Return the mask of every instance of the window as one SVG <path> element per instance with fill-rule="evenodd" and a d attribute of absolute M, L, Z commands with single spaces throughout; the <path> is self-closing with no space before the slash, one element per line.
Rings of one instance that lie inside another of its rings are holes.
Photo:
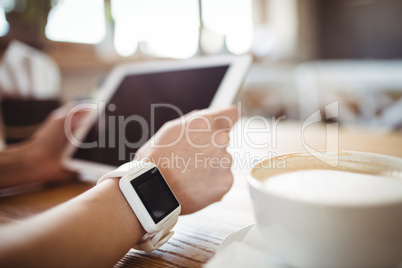
<path fill-rule="evenodd" d="M 194 56 L 199 51 L 209 54 L 213 54 L 228 51 L 234 54 L 241 54 L 249 51 L 253 40 L 252 0 L 146 0 L 110 0 L 110 10 L 103 0 L 59 0 L 50 13 L 46 33 L 47 37 L 51 40 L 94 44 L 102 42 L 105 37 L 113 37 L 114 50 L 121 56 L 131 56 L 138 52 L 157 57 L 186 58 Z"/>
<path fill-rule="evenodd" d="M 252 44 L 253 36 L 252 11 L 252 4 L 250 0 L 202 0 L 202 17 L 204 25 L 206 31 L 211 31 L 213 35 L 209 34 L 202 42 L 203 46 L 207 50 L 211 49 L 214 45 L 219 44 L 218 38 L 224 38 L 226 43 L 226 47 L 229 52 L 236 54 L 240 54 L 248 52 Z M 220 50 L 220 47 L 216 47 L 212 49 Z"/>
<path fill-rule="evenodd" d="M 105 36 L 105 31 L 104 0 L 61 0 L 52 9 L 49 14 L 47 27 L 46 28 L 46 36 L 51 40 L 58 41 L 85 43 L 95 44 L 101 42 Z"/>
<path fill-rule="evenodd" d="M 163 57 L 186 58 L 193 56 L 197 52 L 199 31 L 198 0 L 149 0 L 145 1 L 137 0 L 112 0 L 112 12 L 115 23 L 115 47 L 117 52 L 121 55 L 128 56 L 134 53 L 139 43 L 142 51 L 155 56 Z"/>
<path fill-rule="evenodd" d="M 0 36 L 3 36 L 7 34 L 9 27 L 9 25 L 5 17 L 5 11 L 3 7 L 0 7 Z"/>

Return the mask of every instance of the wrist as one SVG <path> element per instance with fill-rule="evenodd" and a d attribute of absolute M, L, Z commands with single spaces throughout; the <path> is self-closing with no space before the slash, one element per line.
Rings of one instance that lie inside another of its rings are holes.
<path fill-rule="evenodd" d="M 110 220 L 116 223 L 115 229 L 116 227 L 125 235 L 127 248 L 131 248 L 133 244 L 137 243 L 140 239 L 146 232 L 140 223 L 138 219 L 131 209 L 127 201 L 122 194 L 119 188 L 119 182 L 120 178 L 116 177 L 106 180 L 93 188 L 101 192 L 95 196 L 100 199 L 95 202 L 106 203 L 102 206 L 109 208 L 110 206 L 110 211 L 112 211 Z"/>
<path fill-rule="evenodd" d="M 114 170 L 105 174 L 98 180 L 98 184 L 103 184 L 100 182 L 112 180 L 117 181 L 114 177 L 119 177 L 118 183 L 122 195 L 126 200 L 132 211 L 146 232 L 146 233 L 141 239 L 138 244 L 132 245 L 136 249 L 140 249 L 149 252 L 158 248 L 166 242 L 174 233 L 171 229 L 176 225 L 181 208 L 180 204 L 174 195 L 166 181 L 156 165 L 150 162 L 138 161 L 126 163 Z"/>

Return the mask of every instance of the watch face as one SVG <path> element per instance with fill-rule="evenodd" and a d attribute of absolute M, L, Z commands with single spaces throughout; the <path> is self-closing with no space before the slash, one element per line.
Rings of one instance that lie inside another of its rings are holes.
<path fill-rule="evenodd" d="M 156 225 L 159 222 L 178 207 L 179 203 L 173 194 L 165 180 L 159 170 L 155 167 L 141 175 L 135 179 L 131 180 L 131 184 L 146 208 L 148 212 L 151 216 Z"/>

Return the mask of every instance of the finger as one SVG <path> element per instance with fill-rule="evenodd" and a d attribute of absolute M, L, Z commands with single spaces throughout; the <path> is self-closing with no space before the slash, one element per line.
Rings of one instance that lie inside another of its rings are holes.
<path fill-rule="evenodd" d="M 74 103 L 70 102 L 52 111 L 48 117 L 46 119 L 43 125 L 43 128 L 54 128 L 54 127 L 58 128 L 58 125 L 64 124 L 64 121 L 66 116 L 70 110 L 74 107 Z"/>
<path fill-rule="evenodd" d="M 233 162 L 233 158 L 231 154 L 227 152 L 225 152 L 221 159 L 221 167 L 225 169 L 230 169 L 232 166 Z"/>
<path fill-rule="evenodd" d="M 63 117 L 65 107 L 63 106 L 51 112 L 49 116 L 47 117 L 45 121 L 34 134 L 34 137 L 39 137 L 57 134 L 55 132 L 60 130 L 63 129 L 64 121 L 64 115 Z"/>
<path fill-rule="evenodd" d="M 217 148 L 225 148 L 229 145 L 230 139 L 229 133 L 228 130 L 221 129 L 216 131 L 212 134 L 212 141 L 213 145 Z"/>
<path fill-rule="evenodd" d="M 73 131 L 78 128 L 83 121 L 84 118 L 89 115 L 89 113 L 93 112 L 93 110 L 89 108 L 81 108 L 77 109 L 78 106 L 79 108 L 79 103 L 75 102 L 69 102 L 57 110 L 55 112 L 55 117 L 60 117 L 63 121 L 70 120 L 69 125 Z"/>
<path fill-rule="evenodd" d="M 166 128 L 171 126 L 175 124 L 183 124 L 183 125 L 193 120 L 193 118 L 197 116 L 198 113 L 199 115 L 200 110 L 194 110 L 190 112 L 181 116 L 180 117 L 169 121 L 164 123 L 163 128 Z"/>
<path fill-rule="evenodd" d="M 216 197 L 217 199 L 213 200 L 216 202 L 216 201 L 220 201 L 223 197 L 231 188 L 234 180 L 233 175 L 231 172 L 226 172 L 225 174 L 220 176 L 219 181 L 216 186 L 215 190 L 217 194 Z"/>
<path fill-rule="evenodd" d="M 194 115 L 201 112 L 199 111 L 201 110 L 195 109 L 197 110 L 194 110 L 188 113 L 183 116 L 186 120 L 190 118 Z"/>
<path fill-rule="evenodd" d="M 227 108 L 216 110 L 214 110 L 212 114 L 213 117 L 217 127 L 220 128 L 227 128 L 231 129 L 238 120 L 240 117 L 240 113 L 238 109 L 234 106 L 232 106 Z"/>
<path fill-rule="evenodd" d="M 42 140 L 46 142 L 56 136 L 59 137 L 59 141 L 65 143 L 67 140 L 65 133 L 65 122 L 67 114 L 73 109 L 75 103 L 68 103 L 55 110 L 49 115 L 45 121 L 40 127 L 34 134 L 34 138 Z M 89 110 L 79 110 L 73 114 L 71 121 L 71 128 L 73 132 L 82 121 L 83 118 L 87 115 Z"/>
<path fill-rule="evenodd" d="M 226 108 L 212 108 L 196 111 L 190 113 L 185 115 L 186 122 L 197 121 L 208 121 L 216 126 L 216 128 L 224 128 L 231 129 L 240 117 L 240 112 L 235 106 L 231 106 Z"/>

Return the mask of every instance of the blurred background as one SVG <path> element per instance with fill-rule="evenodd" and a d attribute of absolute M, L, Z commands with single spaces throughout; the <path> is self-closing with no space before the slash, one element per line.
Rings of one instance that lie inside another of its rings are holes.
<path fill-rule="evenodd" d="M 402 128 L 402 0 L 146 0 L 0 0 L 0 52 L 4 53 L 11 40 L 17 40 L 43 51 L 56 61 L 61 73 L 61 101 L 88 98 L 101 83 L 106 74 L 118 63 L 130 61 L 142 61 L 158 59 L 184 59 L 201 56 L 227 54 L 241 55 L 247 53 L 253 55 L 253 63 L 240 97 L 246 115 L 262 115 L 268 117 L 285 115 L 289 119 L 303 120 L 315 111 L 334 101 L 338 101 L 339 111 L 338 122 L 393 130 Z"/>

